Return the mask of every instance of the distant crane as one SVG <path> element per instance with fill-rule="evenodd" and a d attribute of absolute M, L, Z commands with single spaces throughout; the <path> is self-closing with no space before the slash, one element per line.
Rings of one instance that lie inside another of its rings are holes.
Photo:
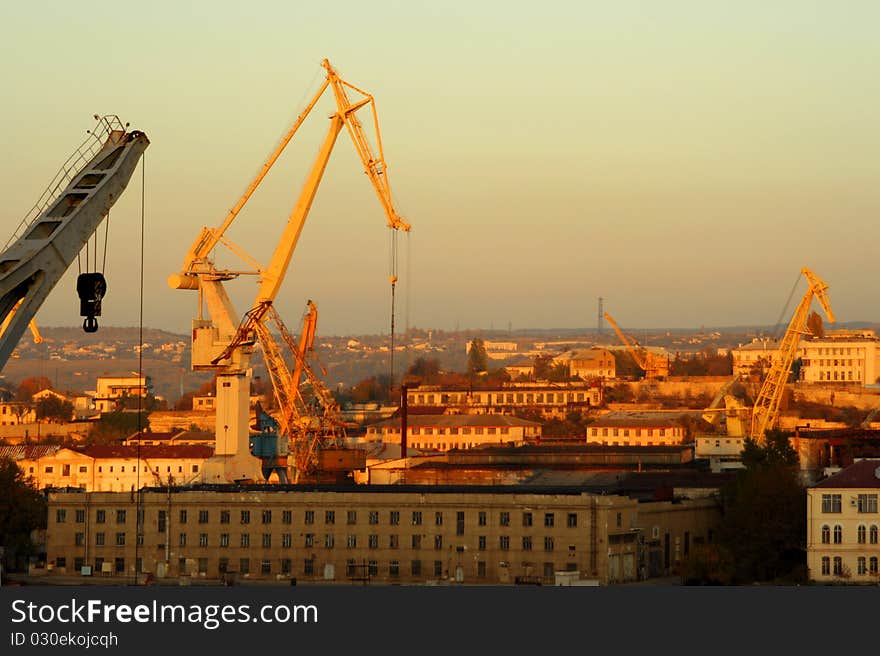
<path fill-rule="evenodd" d="M 806 279 L 809 286 L 797 307 L 787 328 L 779 348 L 779 356 L 774 359 L 767 375 L 763 382 L 753 407 L 749 433 L 751 439 L 762 442 L 767 431 L 774 428 L 778 419 L 780 404 L 786 383 L 792 367 L 802 335 L 809 334 L 807 323 L 808 314 L 814 298 L 818 300 L 829 322 L 836 322 L 827 294 L 828 285 L 807 267 L 803 267 L 800 272 Z"/>
<path fill-rule="evenodd" d="M 668 359 L 646 350 L 637 343 L 626 336 L 612 317 L 606 312 L 603 316 L 610 324 L 620 340 L 621 340 L 637 364 L 645 373 L 645 377 L 652 380 L 665 378 L 668 374 Z"/>

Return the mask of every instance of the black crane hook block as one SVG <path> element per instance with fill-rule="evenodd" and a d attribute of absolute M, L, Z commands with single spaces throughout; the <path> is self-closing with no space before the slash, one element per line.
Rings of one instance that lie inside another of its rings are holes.
<path fill-rule="evenodd" d="M 106 280 L 101 272 L 81 273 L 77 279 L 77 292 L 80 299 L 80 315 L 86 318 L 83 323 L 83 330 L 88 333 L 92 333 L 98 330 L 97 316 L 101 316 L 101 306 L 102 298 L 106 294 L 107 286 Z"/>

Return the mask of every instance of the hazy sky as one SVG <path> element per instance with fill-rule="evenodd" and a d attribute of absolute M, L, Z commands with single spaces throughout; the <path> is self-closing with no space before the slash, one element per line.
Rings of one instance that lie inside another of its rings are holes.
<path fill-rule="evenodd" d="M 880 2 L 541 1 L 397 2 L 104 2 L 87 2 L 6 2 L 0 24 L 0 78 L 2 85 L 0 208 L 4 242 L 99 114 L 116 114 L 147 134 L 144 325 L 188 333 L 197 297 L 166 286 L 202 225 L 217 226 L 323 79 L 320 63 L 326 56 L 345 79 L 375 95 L 396 206 L 414 228 L 401 244 L 397 328 L 595 328 L 598 298 L 624 328 L 768 324 L 776 322 L 803 265 L 825 278 L 838 321 L 880 321 L 876 255 L 880 204 Z M 385 217 L 345 132 L 336 147 L 276 305 L 295 332 L 308 298 L 320 309 L 319 334 L 387 333 L 390 321 L 389 240 Z M 326 128 L 332 102 L 329 93 L 228 235 L 258 259 L 268 261 Z M 103 325 L 137 326 L 141 169 L 112 213 Z M 73 271 L 57 286 L 36 319 L 43 326 L 80 324 Z M 250 278 L 230 286 L 239 312 L 246 311 L 257 289 Z"/>

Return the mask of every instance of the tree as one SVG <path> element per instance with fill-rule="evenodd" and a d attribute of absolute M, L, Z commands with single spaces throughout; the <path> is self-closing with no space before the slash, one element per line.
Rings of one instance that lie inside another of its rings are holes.
<path fill-rule="evenodd" d="M 149 431 L 148 411 L 135 412 L 119 410 L 102 414 L 100 418 L 93 426 L 89 435 L 89 442 L 93 444 L 117 444 L 125 438 L 139 431 L 144 432 Z"/>
<path fill-rule="evenodd" d="M 767 431 L 764 444 L 746 438 L 742 458 L 745 469 L 739 472 L 735 481 L 723 489 L 721 497 L 722 523 L 719 536 L 720 546 L 730 554 L 730 580 L 735 583 L 800 580 L 805 575 L 806 493 L 799 480 L 797 452 L 789 444 L 789 434 L 778 430 Z"/>
<path fill-rule="evenodd" d="M 479 338 L 474 338 L 470 344 L 470 348 L 468 352 L 468 373 L 473 376 L 478 373 L 486 371 L 488 366 L 488 355 L 483 340 Z"/>
<path fill-rule="evenodd" d="M 36 404 L 36 415 L 38 420 L 46 420 L 57 423 L 64 423 L 72 420 L 74 413 L 74 407 L 71 402 L 53 395 L 49 395 L 38 400 Z"/>
<path fill-rule="evenodd" d="M 824 337 L 824 327 L 822 317 L 816 311 L 812 311 L 808 317 L 806 324 L 808 331 L 818 338 Z"/>
<path fill-rule="evenodd" d="M 16 400 L 26 402 L 31 401 L 34 394 L 45 389 L 52 389 L 51 381 L 46 376 L 40 376 L 36 377 L 31 377 L 23 379 L 16 390 Z"/>
<path fill-rule="evenodd" d="M 36 550 L 31 540 L 31 531 L 46 527 L 47 509 L 45 498 L 34 488 L 14 461 L 3 456 L 0 460 L 0 545 L 4 546 L 3 565 L 4 571 L 16 571 L 26 567 L 27 558 Z"/>
<path fill-rule="evenodd" d="M 420 357 L 407 369 L 407 375 L 418 378 L 424 383 L 429 383 L 437 379 L 440 374 L 440 362 L 435 358 Z"/>

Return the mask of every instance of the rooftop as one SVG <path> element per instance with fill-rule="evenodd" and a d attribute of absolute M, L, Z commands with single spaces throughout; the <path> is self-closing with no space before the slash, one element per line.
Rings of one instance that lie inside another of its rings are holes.
<path fill-rule="evenodd" d="M 856 462 L 834 475 L 812 486 L 818 488 L 867 488 L 880 489 L 880 460 L 869 459 Z"/>

